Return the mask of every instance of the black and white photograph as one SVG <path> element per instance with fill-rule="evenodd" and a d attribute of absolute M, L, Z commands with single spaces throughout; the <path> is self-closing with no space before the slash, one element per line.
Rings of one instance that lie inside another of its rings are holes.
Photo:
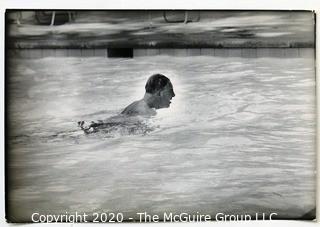
<path fill-rule="evenodd" d="M 281 220 L 314 220 L 316 213 L 316 115 L 315 12 L 306 10 L 74 10 L 39 9 L 26 10 L 8 9 L 5 14 L 5 167 L 6 221 L 12 223 L 179 222 Z"/>

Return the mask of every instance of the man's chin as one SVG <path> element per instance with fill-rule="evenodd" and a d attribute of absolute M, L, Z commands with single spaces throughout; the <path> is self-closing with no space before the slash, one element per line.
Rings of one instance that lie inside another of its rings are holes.
<path fill-rule="evenodd" d="M 169 108 L 170 106 L 171 105 L 167 105 L 165 106 L 158 107 L 155 109 L 160 109 Z"/>
<path fill-rule="evenodd" d="M 168 103 L 164 103 L 161 105 L 155 108 L 158 109 L 165 108 L 169 108 L 171 103 L 172 102 Z"/>

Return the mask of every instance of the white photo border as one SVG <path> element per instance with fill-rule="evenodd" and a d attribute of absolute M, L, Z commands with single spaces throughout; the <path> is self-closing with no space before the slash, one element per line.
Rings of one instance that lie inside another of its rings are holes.
<path fill-rule="evenodd" d="M 63 0 L 47 1 L 25 0 L 2 0 L 0 4 L 0 27 L 1 31 L 0 40 L 0 71 L 1 78 L 0 83 L 0 87 L 2 95 L 0 109 L 0 116 L 1 120 L 0 127 L 0 138 L 2 158 L 0 164 L 0 192 L 0 226 L 12 226 L 5 221 L 5 196 L 4 192 L 5 186 L 5 161 L 4 157 L 5 129 L 4 115 L 5 107 L 5 100 L 4 91 L 5 87 L 4 80 L 5 57 L 4 53 L 5 47 L 4 39 L 5 41 L 5 13 L 6 9 L 84 9 L 92 10 L 113 9 L 183 9 L 220 10 L 314 10 L 316 13 L 316 30 L 319 35 L 320 26 L 319 24 L 320 18 L 320 0 L 267 0 L 263 1 L 255 0 L 218 0 L 214 1 L 210 0 L 183 0 L 163 0 L 159 1 L 143 0 L 92 0 L 88 1 L 80 0 Z M 257 226 L 288 226 L 296 227 L 304 226 L 308 227 L 315 226 L 319 226 L 320 210 L 317 210 L 317 221 L 287 221 L 283 220 L 275 221 L 232 222 L 227 223 L 217 222 L 195 223 L 161 223 L 160 226 L 169 226 L 174 225 L 174 227 L 189 225 L 188 226 Z M 319 57 L 316 60 L 316 64 L 317 122 L 317 172 L 320 165 L 319 144 L 319 133 L 320 129 L 319 122 L 319 110 L 320 100 L 319 102 L 320 83 L 319 79 L 320 71 Z M 68 223 L 64 224 L 59 224 L 59 226 L 96 226 L 96 224 L 73 224 Z M 317 174 L 317 209 L 320 204 L 319 192 L 319 175 Z M 318 34 L 316 36 L 316 56 L 319 56 L 319 47 L 320 43 Z M 126 223 L 120 225 L 131 227 L 141 225 L 137 223 Z M 31 226 L 53 226 L 49 224 L 31 224 Z M 19 224 L 16 226 L 30 226 L 30 224 Z M 150 226 L 155 224 L 144 224 L 144 226 Z"/>

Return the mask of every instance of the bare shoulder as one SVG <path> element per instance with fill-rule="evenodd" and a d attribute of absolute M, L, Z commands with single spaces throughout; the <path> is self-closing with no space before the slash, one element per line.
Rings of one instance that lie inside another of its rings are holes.
<path fill-rule="evenodd" d="M 122 114 L 130 114 L 130 113 L 135 111 L 136 110 L 138 106 L 140 101 L 136 101 L 132 103 L 125 108 L 121 113 Z"/>
<path fill-rule="evenodd" d="M 143 100 L 139 100 L 132 103 L 124 109 L 121 113 L 121 114 L 130 115 L 130 116 L 135 115 L 155 115 L 156 113 L 156 111 L 149 107 L 147 105 Z"/>

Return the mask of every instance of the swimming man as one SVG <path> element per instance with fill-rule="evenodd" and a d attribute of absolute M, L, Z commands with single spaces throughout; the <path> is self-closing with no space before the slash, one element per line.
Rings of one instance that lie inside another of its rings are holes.
<path fill-rule="evenodd" d="M 84 126 L 85 122 L 83 121 L 78 122 L 79 126 L 87 133 L 89 133 L 100 127 L 104 128 L 113 126 L 118 124 L 122 125 L 126 121 L 124 118 L 135 116 L 147 116 L 145 117 L 156 115 L 156 109 L 165 108 L 170 108 L 171 100 L 175 95 L 171 81 L 165 76 L 161 74 L 153 74 L 148 80 L 145 86 L 145 93 L 144 97 L 140 100 L 134 102 L 128 106 L 122 111 L 120 115 L 110 118 L 105 121 L 93 122 L 88 126 Z"/>

